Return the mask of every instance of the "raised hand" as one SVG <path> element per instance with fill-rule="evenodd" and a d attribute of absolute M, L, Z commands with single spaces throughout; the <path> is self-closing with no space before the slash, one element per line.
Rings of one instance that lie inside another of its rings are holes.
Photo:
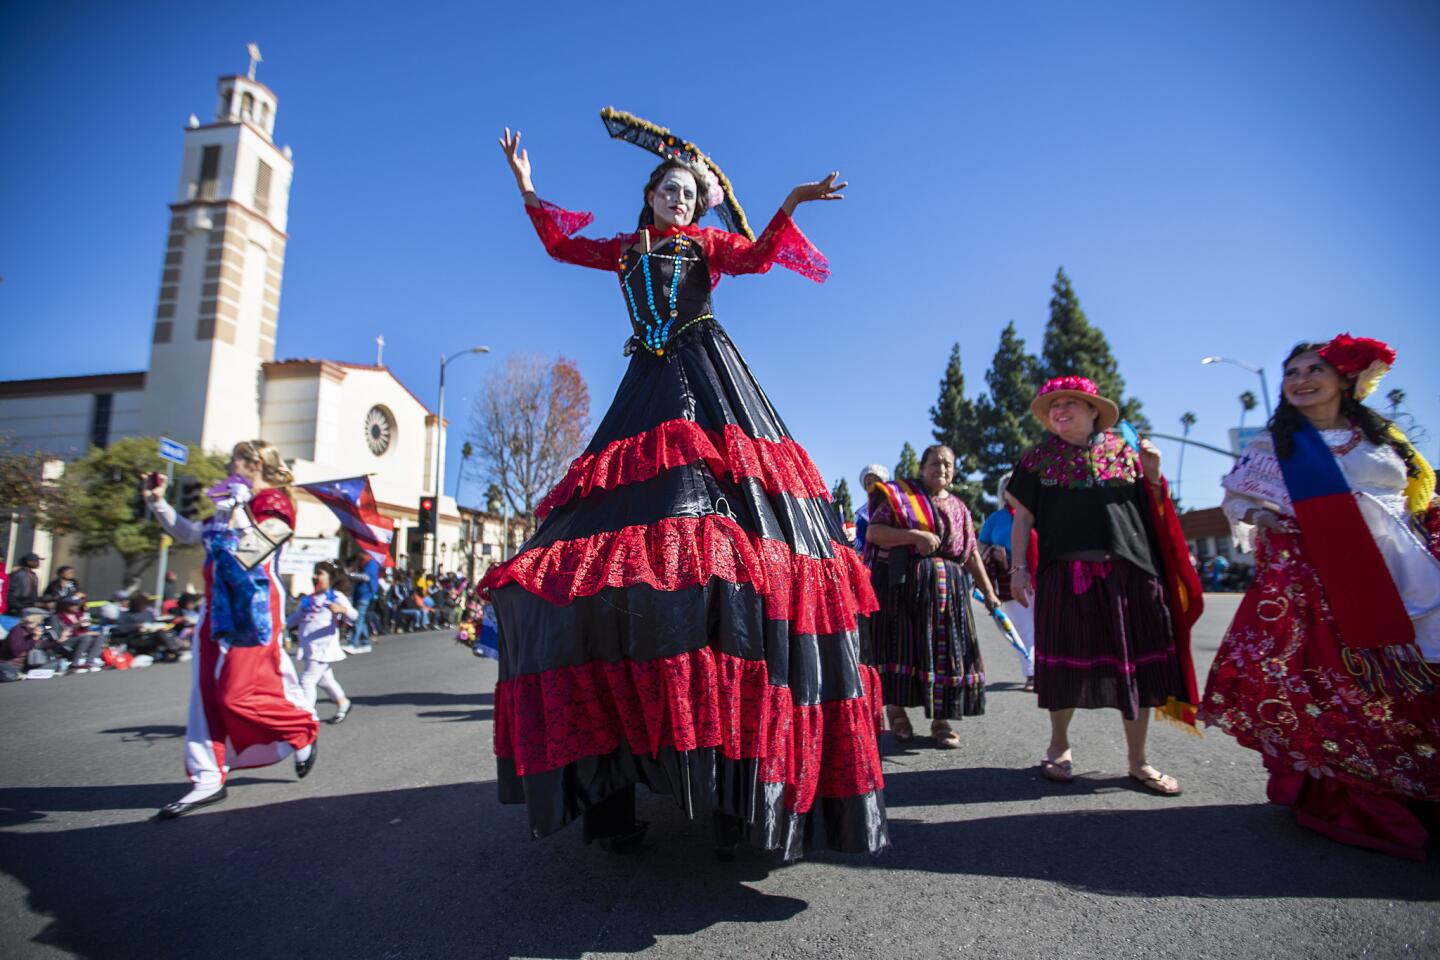
<path fill-rule="evenodd" d="M 498 141 L 514 176 L 518 187 L 522 193 L 532 193 L 534 189 L 531 175 L 532 169 L 527 150 L 520 147 L 521 133 L 517 130 L 513 132 L 505 127 L 504 134 Z"/>
<path fill-rule="evenodd" d="M 1150 482 L 1158 485 L 1161 478 L 1161 453 L 1158 447 L 1151 441 L 1143 438 L 1140 443 L 1140 452 L 1142 464 L 1146 475 Z"/>
<path fill-rule="evenodd" d="M 791 197 L 798 203 L 820 200 L 838 200 L 843 199 L 843 191 L 848 185 L 848 181 L 837 182 L 838 172 L 833 171 L 820 181 L 797 185 L 791 192 Z"/>

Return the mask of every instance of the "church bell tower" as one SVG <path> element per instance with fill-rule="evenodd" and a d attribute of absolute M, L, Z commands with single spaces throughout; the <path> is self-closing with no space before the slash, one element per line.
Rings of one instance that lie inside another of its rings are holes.
<path fill-rule="evenodd" d="M 215 118 L 204 125 L 192 114 L 186 129 L 179 181 L 170 217 L 145 390 L 143 429 L 210 450 L 227 451 L 234 443 L 260 436 L 261 364 L 274 358 L 285 249 L 288 201 L 293 169 L 290 147 L 278 148 L 273 139 L 278 102 L 274 92 L 254 78 L 260 52 L 251 44 L 248 74 L 219 77 Z"/>

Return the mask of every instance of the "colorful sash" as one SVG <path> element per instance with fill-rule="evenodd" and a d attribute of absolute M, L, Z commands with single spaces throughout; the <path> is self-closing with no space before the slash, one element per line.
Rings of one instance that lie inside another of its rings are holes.
<path fill-rule="evenodd" d="M 1392 684 L 1418 693 L 1433 687 L 1433 677 L 1414 645 L 1415 631 L 1404 602 L 1336 458 L 1316 426 L 1306 421 L 1293 436 L 1290 456 L 1278 459 L 1308 559 L 1317 572 L 1341 640 L 1346 667 L 1368 688 L 1383 691 Z"/>
<path fill-rule="evenodd" d="M 882 500 L 890 505 L 895 516 L 897 526 L 904 529 L 916 529 L 939 534 L 938 522 L 929 497 L 917 481 L 898 478 L 874 486 L 871 491 L 872 515 L 875 501 Z"/>

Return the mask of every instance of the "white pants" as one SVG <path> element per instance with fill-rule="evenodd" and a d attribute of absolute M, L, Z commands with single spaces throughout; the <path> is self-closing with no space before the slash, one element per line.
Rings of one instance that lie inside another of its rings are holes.
<path fill-rule="evenodd" d="M 1001 608 L 1011 620 L 1025 648 L 1024 652 L 1016 651 L 1020 658 L 1023 674 L 1027 679 L 1033 676 L 1035 671 L 1034 656 L 1034 626 L 1033 599 L 1031 599 L 1032 606 L 1027 607 L 1014 600 L 1002 602 Z"/>
<path fill-rule="evenodd" d="M 300 678 L 300 682 L 306 698 L 306 703 L 313 715 L 318 699 L 317 688 L 323 688 L 337 704 L 347 700 L 345 692 L 334 676 L 331 662 L 325 662 L 306 660 Z"/>

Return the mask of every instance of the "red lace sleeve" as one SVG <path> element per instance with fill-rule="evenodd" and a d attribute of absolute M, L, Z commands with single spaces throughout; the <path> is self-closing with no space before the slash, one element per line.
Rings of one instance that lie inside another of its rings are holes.
<path fill-rule="evenodd" d="M 295 526 L 295 508 L 293 502 L 282 490 L 275 488 L 268 488 L 257 493 L 250 503 L 251 512 L 257 521 L 269 518 L 277 518 L 282 520 L 293 530 Z"/>
<path fill-rule="evenodd" d="M 548 253 L 561 262 L 610 271 L 616 270 L 620 250 L 618 238 L 601 240 L 572 236 L 575 232 L 590 224 L 594 217 L 589 213 L 569 211 L 541 200 L 539 206 L 526 205 L 525 209 Z"/>
<path fill-rule="evenodd" d="M 778 264 L 817 282 L 823 282 L 830 274 L 828 261 L 782 208 L 753 243 L 741 235 L 713 229 L 705 231 L 709 242 L 708 256 L 713 270 L 732 275 L 767 272 L 773 264 Z"/>

